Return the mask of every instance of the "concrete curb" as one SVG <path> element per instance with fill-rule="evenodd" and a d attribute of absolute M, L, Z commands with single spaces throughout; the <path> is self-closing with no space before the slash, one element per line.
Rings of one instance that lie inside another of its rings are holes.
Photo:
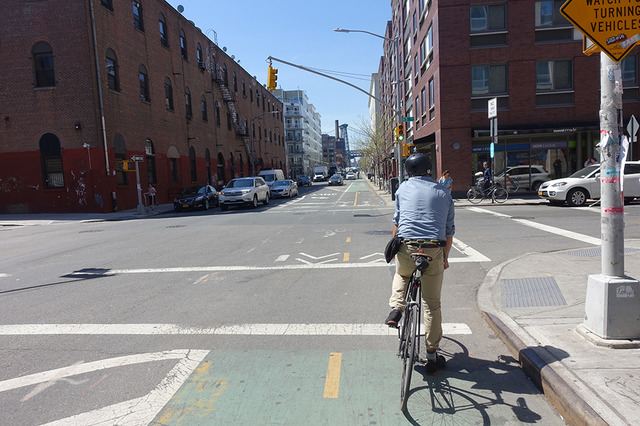
<path fill-rule="evenodd" d="M 529 253 L 506 261 L 496 266 L 489 271 L 478 291 L 478 305 L 483 316 L 489 325 L 508 348 L 521 365 L 526 373 L 560 413 L 568 424 L 581 425 L 609 425 L 555 370 L 553 366 L 543 359 L 536 351 L 545 349 L 532 347 L 525 344 L 517 334 L 528 334 L 512 319 L 507 326 L 492 301 L 491 294 L 503 268 L 509 264 L 529 255 Z"/>

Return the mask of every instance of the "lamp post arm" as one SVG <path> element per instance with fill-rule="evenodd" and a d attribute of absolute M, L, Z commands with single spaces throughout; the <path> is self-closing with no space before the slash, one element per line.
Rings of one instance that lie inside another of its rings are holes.
<path fill-rule="evenodd" d="M 294 64 L 271 56 L 270 55 L 267 59 L 282 63 L 288 65 L 328 78 L 339 82 L 347 85 L 357 90 L 385 105 L 386 107 L 391 108 L 395 113 L 395 108 L 382 100 L 372 95 L 366 91 L 355 85 L 345 81 L 325 74 L 308 68 L 301 65 Z"/>

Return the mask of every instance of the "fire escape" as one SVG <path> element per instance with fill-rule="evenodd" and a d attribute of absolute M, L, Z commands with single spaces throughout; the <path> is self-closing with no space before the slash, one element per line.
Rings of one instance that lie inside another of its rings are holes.
<path fill-rule="evenodd" d="M 236 134 L 241 137 L 245 148 L 247 161 L 250 163 L 252 157 L 251 152 L 251 147 L 249 131 L 247 124 L 240 119 L 237 112 L 235 95 L 229 87 L 228 82 L 228 76 L 226 70 L 218 64 L 214 57 L 212 45 L 208 52 L 209 60 L 207 64 L 207 68 L 211 74 L 213 80 L 217 85 L 222 95 L 224 101 L 231 116 L 233 125 L 235 129 Z"/>

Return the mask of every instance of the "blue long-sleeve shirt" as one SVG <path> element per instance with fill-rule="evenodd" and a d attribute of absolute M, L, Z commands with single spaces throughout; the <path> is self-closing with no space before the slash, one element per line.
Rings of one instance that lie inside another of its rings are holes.
<path fill-rule="evenodd" d="M 395 194 L 395 213 L 393 219 L 393 223 L 398 226 L 397 236 L 408 239 L 430 239 L 443 240 L 454 235 L 455 231 L 454 218 L 455 214 L 453 200 L 447 190 L 440 184 L 427 176 L 416 176 L 408 179 L 400 185 Z"/>

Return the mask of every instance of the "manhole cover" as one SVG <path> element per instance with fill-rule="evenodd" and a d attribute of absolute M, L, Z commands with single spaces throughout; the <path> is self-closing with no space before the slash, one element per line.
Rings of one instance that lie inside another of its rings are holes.
<path fill-rule="evenodd" d="M 389 230 L 387 231 L 369 231 L 365 232 L 365 234 L 370 235 L 391 235 L 393 231 Z"/>

